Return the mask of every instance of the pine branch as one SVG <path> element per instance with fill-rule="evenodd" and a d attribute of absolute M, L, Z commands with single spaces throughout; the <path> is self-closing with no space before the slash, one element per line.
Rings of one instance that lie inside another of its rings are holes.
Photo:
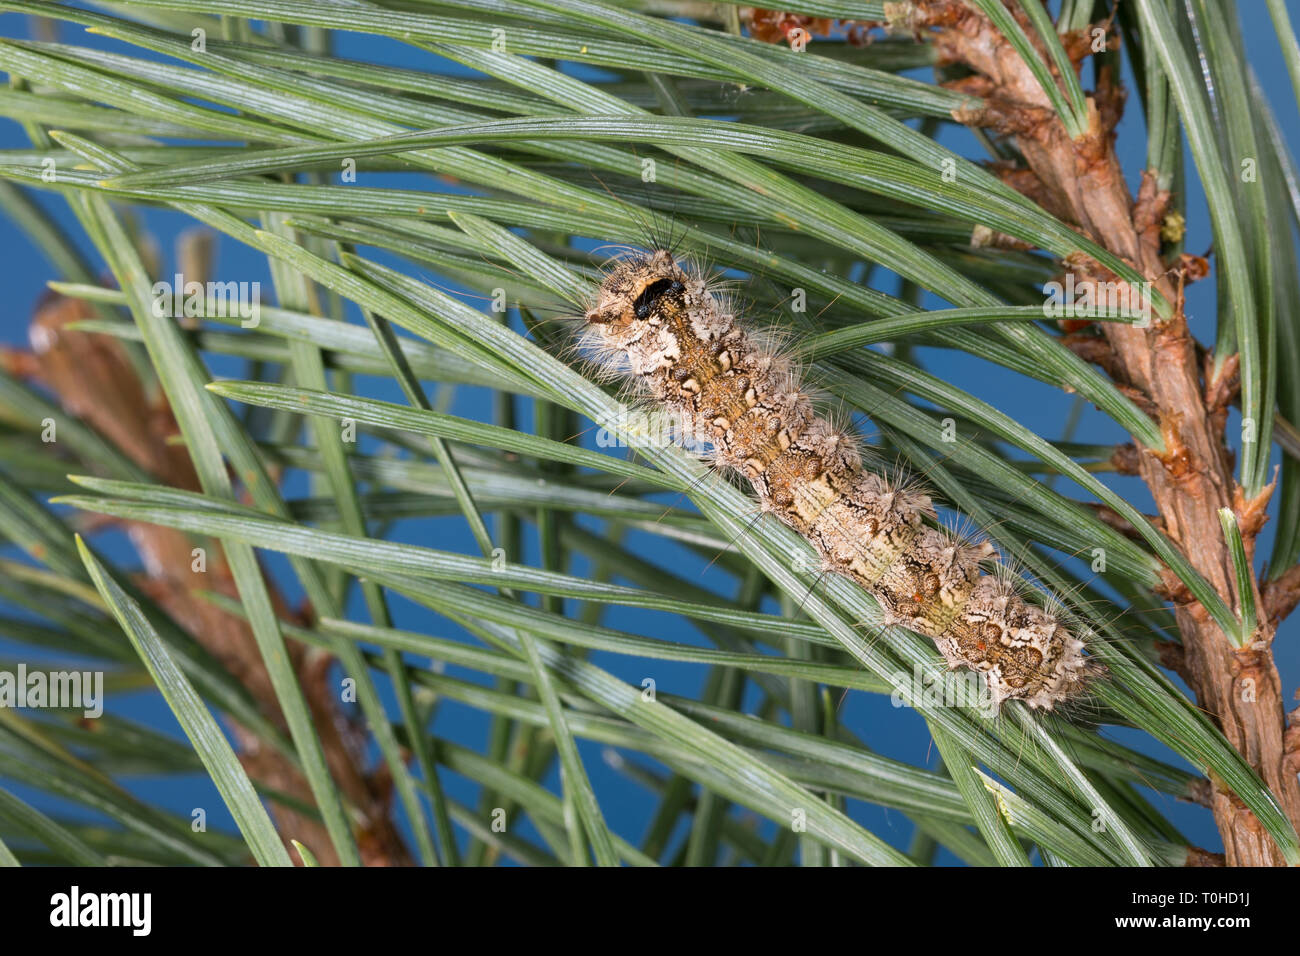
<path fill-rule="evenodd" d="M 1237 516 L 1248 555 L 1253 547 L 1273 485 L 1250 492 L 1232 476 L 1225 432 L 1224 397 L 1240 357 L 1203 371 L 1182 307 L 1183 267 L 1165 262 L 1161 237 L 1169 207 L 1170 192 L 1159 185 L 1159 170 L 1147 170 L 1136 199 L 1128 190 L 1112 141 L 1124 100 L 1109 65 L 1098 66 L 1098 88 L 1088 99 L 1088 126 L 1072 138 L 1055 113 L 1032 69 L 992 22 L 959 0 L 920 0 L 910 6 L 909 23 L 916 30 L 929 31 L 943 62 L 965 64 L 976 74 L 954 85 L 984 98 L 985 106 L 953 112 L 957 120 L 1013 138 L 1036 185 L 1030 195 L 1134 266 L 1177 307 L 1169 319 L 1155 319 L 1151 327 L 1104 325 L 1105 352 L 1085 351 L 1124 388 L 1132 390 L 1160 427 L 1164 448 L 1137 445 L 1136 469 L 1153 495 L 1165 532 L 1227 603 L 1235 602 L 1232 554 L 1219 529 L 1219 509 L 1230 508 Z M 1284 736 L 1287 724 L 1271 642 L 1280 614 L 1293 608 L 1289 587 L 1271 588 L 1270 612 L 1247 641 L 1236 643 L 1211 618 L 1174 575 L 1166 575 L 1165 596 L 1174 603 L 1183 644 L 1185 672 L 1201 703 L 1270 787 L 1296 827 L 1300 829 L 1300 784 L 1287 764 Z M 1231 792 L 1222 786 L 1215 789 L 1213 807 L 1231 865 L 1285 864 L 1280 851 Z M 1089 45 L 1090 30 L 1064 36 L 1076 73 L 1086 55 L 1112 49 L 1119 41 L 1108 25 L 1098 25 L 1107 41 L 1099 51 Z M 1110 282 L 1117 277 L 1085 258 L 1066 266 Z M 1261 600 L 1260 585 L 1253 572 L 1249 583 L 1255 604 Z M 1006 176 L 1015 185 L 1024 181 L 1021 176 Z"/>

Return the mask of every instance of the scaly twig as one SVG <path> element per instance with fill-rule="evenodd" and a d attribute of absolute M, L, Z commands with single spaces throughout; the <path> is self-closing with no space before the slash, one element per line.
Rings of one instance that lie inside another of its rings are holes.
<path fill-rule="evenodd" d="M 910 4 L 888 5 L 896 20 L 934 41 L 942 62 L 965 64 L 975 74 L 952 85 L 984 98 L 984 106 L 953 112 L 957 121 L 1012 137 L 1026 164 L 1003 174 L 1011 185 L 1031 184 L 1026 194 L 1138 269 L 1171 302 L 1178 303 L 1172 317 L 1145 327 L 1107 322 L 1088 354 L 1125 390 L 1136 394 L 1162 430 L 1164 450 L 1135 446 L 1135 455 L 1125 458 L 1150 488 L 1167 534 L 1212 586 L 1230 602 L 1235 594 L 1233 564 L 1218 521 L 1220 507 L 1235 511 L 1249 555 L 1263 521 L 1272 485 L 1248 501 L 1234 479 L 1224 431 L 1235 363 L 1211 370 L 1200 361 L 1183 312 L 1182 273 L 1162 260 L 1162 234 L 1169 197 L 1147 171 L 1135 200 L 1129 191 L 1113 146 L 1125 95 L 1105 66 L 1098 70 L 1097 88 L 1087 99 L 1087 129 L 1071 139 L 1027 64 L 990 21 L 960 0 L 919 0 Z M 1237 647 L 1170 573 L 1165 596 L 1174 602 L 1183 645 L 1185 672 L 1201 706 L 1213 715 L 1227 738 L 1260 774 L 1291 821 L 1300 829 L 1300 790 L 1286 743 L 1287 721 L 1271 644 L 1278 620 L 1295 605 L 1295 575 L 1289 573 L 1262 597 L 1258 580 L 1251 580 L 1256 605 L 1268 610 L 1247 646 Z M 1211 804 L 1230 865 L 1283 865 L 1282 855 L 1250 811 L 1225 787 L 1214 781 Z M 1068 33 L 1061 38 L 1075 69 L 1092 51 L 1092 30 Z M 1067 267 L 1110 282 L 1114 278 L 1093 261 L 1067 262 Z M 1111 50 L 1119 38 L 1106 35 Z"/>
<path fill-rule="evenodd" d="M 69 324 L 92 317 L 93 311 L 82 301 L 55 297 L 37 310 L 29 326 L 33 352 L 9 352 L 3 357 L 10 368 L 47 385 L 67 411 L 94 426 L 136 463 L 165 485 L 199 491 L 199 482 L 185 447 L 168 441 L 178 427 L 164 400 L 151 401 L 120 345 L 110 337 L 68 329 Z M 247 622 L 197 595 L 202 589 L 237 598 L 234 580 L 218 543 L 205 543 L 204 573 L 194 573 L 193 550 L 198 543 L 187 532 L 130 521 L 125 525 L 145 567 L 139 586 L 237 678 L 276 726 L 286 729 L 267 670 Z M 391 814 L 392 784 L 385 767 L 367 769 L 364 733 L 341 708 L 330 670 L 334 658 L 323 651 L 291 643 L 292 663 L 300 678 L 331 773 L 359 815 L 358 843 L 365 865 L 410 865 L 411 858 Z M 241 763 L 258 785 L 308 807 L 313 803 L 312 791 L 300 769 L 234 720 L 229 721 Z M 296 839 L 309 848 L 323 866 L 340 864 L 324 825 L 290 804 L 271 798 L 269 808 L 292 859 L 298 857 L 289 840 Z M 306 625 L 309 621 L 291 611 L 271 588 L 280 618 Z"/>

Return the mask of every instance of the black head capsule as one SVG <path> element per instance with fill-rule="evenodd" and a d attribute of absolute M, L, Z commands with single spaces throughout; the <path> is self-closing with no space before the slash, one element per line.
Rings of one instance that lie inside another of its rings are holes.
<path fill-rule="evenodd" d="M 664 296 L 679 295 L 686 291 L 684 276 L 668 251 L 658 249 L 640 256 L 629 257 L 621 262 L 606 276 L 584 317 L 590 325 L 605 326 L 605 335 L 619 335 L 642 322 L 657 323 L 657 305 Z"/>
<path fill-rule="evenodd" d="M 633 310 L 637 319 L 644 320 L 649 318 L 659 300 L 666 296 L 680 293 L 684 288 L 682 283 L 674 279 L 663 278 L 655 281 L 646 286 L 634 301 Z"/>

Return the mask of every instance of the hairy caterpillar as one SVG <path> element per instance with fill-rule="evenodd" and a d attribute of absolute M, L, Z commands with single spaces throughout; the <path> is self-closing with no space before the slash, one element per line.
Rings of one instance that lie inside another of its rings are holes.
<path fill-rule="evenodd" d="M 822 557 L 824 569 L 851 577 L 877 597 L 887 620 L 932 638 L 951 668 L 970 667 L 984 676 L 994 707 L 1011 698 L 1044 710 L 1080 695 L 1087 681 L 1105 671 L 1101 664 L 1083 655 L 1084 645 L 1054 613 L 1022 598 L 1018 580 L 1006 573 L 985 573 L 979 565 L 998 560 L 993 547 L 926 524 L 922 519 L 936 515 L 930 497 L 918 488 L 897 484 L 864 467 L 858 439 L 819 414 L 790 362 L 744 329 L 710 290 L 704 277 L 663 248 L 623 257 L 608 271 L 587 312 L 583 344 L 631 378 L 642 395 L 678 416 L 684 433 L 709 447 L 716 463 L 747 477 L 762 507 L 808 540 Z"/>

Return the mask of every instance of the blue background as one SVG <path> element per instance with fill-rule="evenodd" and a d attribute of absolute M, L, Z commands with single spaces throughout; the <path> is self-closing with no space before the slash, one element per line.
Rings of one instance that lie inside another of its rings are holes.
<path fill-rule="evenodd" d="M 1015 416 L 1027 427 L 1049 438 L 1059 437 L 1073 401 L 1061 391 L 955 353 L 922 348 L 917 355 L 928 370 Z M 934 752 L 923 722 L 912 712 L 892 709 L 889 699 L 854 693 L 842 703 L 839 718 L 880 754 L 917 764 L 933 765 Z M 0 286 L 5 290 L 0 344 L 21 345 L 31 312 L 53 270 L 10 221 L 0 216 Z M 1295 101 L 1265 6 L 1258 0 L 1246 0 L 1238 5 L 1251 62 L 1295 153 L 1300 145 Z M 633 842 L 639 841 L 654 810 L 656 798 L 610 766 L 600 745 L 580 742 L 581 752 L 610 826 Z M 211 826 L 231 826 L 219 798 L 205 775 L 127 781 L 137 795 L 186 814 L 195 806 L 207 807 Z M 697 697 L 707 671 L 702 666 L 638 660 L 597 652 L 592 661 L 634 684 L 653 676 L 659 691 Z M 348 57 L 437 72 L 464 73 L 463 68 L 382 38 L 341 34 L 336 52 Z M 477 554 L 475 544 L 459 518 L 406 520 L 393 527 L 392 538 L 442 549 Z M 696 556 L 652 536 L 639 533 L 628 544 L 646 559 L 681 572 L 695 566 L 703 586 L 722 590 L 734 586 L 727 576 Z M 704 643 L 702 637 L 678 618 L 660 613 L 613 608 L 604 619 L 610 626 L 672 640 Z M 487 739 L 488 719 L 482 712 L 446 702 L 439 709 L 433 730 L 437 735 L 481 751 Z M 1195 845 L 1222 849 L 1209 812 L 1154 794 L 1157 809 L 1175 822 Z M 267 294 L 272 287 L 264 258 L 223 238 L 214 279 L 259 280 Z M 1119 152 L 1134 193 L 1146 150 L 1137 95 L 1132 93 L 1118 139 Z M 160 697 L 144 693 L 113 697 L 112 712 L 138 719 L 179 736 L 179 730 Z M 912 836 L 912 825 L 898 813 L 851 801 L 850 814 L 888 841 L 904 848 Z M 1300 618 L 1293 616 L 1278 633 L 1275 646 L 1287 700 L 1300 679 Z M 1188 311 L 1194 331 L 1203 342 L 1212 338 L 1215 310 L 1214 276 L 1188 289 Z M 398 598 L 392 599 L 396 627 L 443 636 L 464 636 L 454 625 Z M 180 213 L 141 208 L 139 218 L 168 258 L 177 234 L 193 224 Z M 1188 252 L 1206 252 L 1211 244 L 1203 195 L 1196 186 L 1188 198 Z M 1093 443 L 1117 443 L 1128 437 L 1089 406 L 1073 439 Z M 491 412 L 486 390 L 456 388 L 450 410 L 463 416 L 486 419 Z M 1151 510 L 1151 500 L 1138 478 L 1103 477 L 1140 509 Z M 356 387 L 365 394 L 391 401 L 404 401 L 392 381 L 358 377 Z M 38 193 L 39 202 L 74 235 L 80 232 L 65 203 L 54 193 Z M 24 787 L 18 792 L 44 810 L 85 817 L 84 812 Z M 477 787 L 445 772 L 443 780 L 451 797 L 476 804 Z M 27 148 L 27 141 L 16 123 L 0 120 L 0 148 Z M 110 533 L 96 540 L 114 558 L 129 562 L 132 552 L 121 536 Z M 64 24 L 60 41 L 112 48 L 116 45 Z M 0 36 L 30 36 L 27 17 L 0 15 Z M 299 597 L 282 558 L 270 554 L 267 561 L 291 598 Z M 972 156 L 980 156 L 966 131 L 949 129 L 944 142 Z M 216 358 L 209 365 L 218 376 L 243 377 L 241 362 Z M 306 480 L 292 475 L 285 490 L 289 496 L 310 494 Z M 408 184 L 412 180 L 365 174 L 367 185 Z M 357 620 L 368 619 L 355 593 L 349 607 Z M 896 280 L 884 274 L 872 284 L 896 292 Z M 1271 526 L 1262 534 L 1260 554 L 1267 554 L 1272 540 Z M 0 653 L 12 659 L 16 646 L 0 637 Z M 520 423 L 526 428 L 532 412 L 520 403 Z M 535 544 L 530 537 L 524 561 L 536 561 Z M 99 268 L 100 259 L 82 238 L 84 251 Z M 485 309 L 483 297 L 466 294 L 466 301 Z M 1300 2 L 1291 0 L 1292 18 L 1300 23 Z M 170 276 L 173 262 L 167 258 L 161 274 Z M 420 188 L 438 188 L 424 177 Z M 955 862 L 946 852 L 938 861 Z M 557 788 L 554 772 L 547 786 Z"/>

